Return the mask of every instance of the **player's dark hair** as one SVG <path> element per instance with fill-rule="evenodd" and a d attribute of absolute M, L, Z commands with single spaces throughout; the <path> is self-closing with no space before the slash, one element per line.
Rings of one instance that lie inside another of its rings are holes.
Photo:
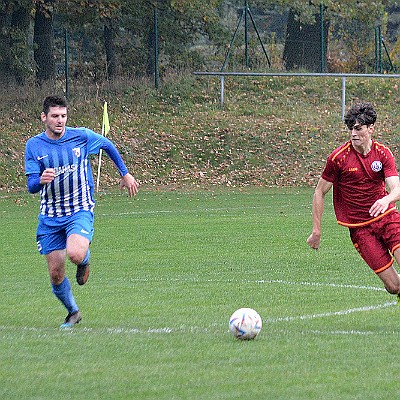
<path fill-rule="evenodd" d="M 357 122 L 361 125 L 370 125 L 375 124 L 377 118 L 377 114 L 372 104 L 368 103 L 357 103 L 352 106 L 346 113 L 344 121 L 349 130 L 353 129 L 354 126 Z"/>
<path fill-rule="evenodd" d="M 65 97 L 59 96 L 48 96 L 44 99 L 43 106 L 43 113 L 47 115 L 49 111 L 50 107 L 68 107 L 68 103 Z"/>

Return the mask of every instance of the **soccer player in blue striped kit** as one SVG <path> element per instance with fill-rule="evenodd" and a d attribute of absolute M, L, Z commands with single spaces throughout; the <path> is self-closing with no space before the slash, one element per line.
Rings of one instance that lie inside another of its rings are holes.
<path fill-rule="evenodd" d="M 87 128 L 74 128 L 66 126 L 68 107 L 66 98 L 57 96 L 49 96 L 44 100 L 41 119 L 45 126 L 45 131 L 29 139 L 26 144 L 25 169 L 29 193 L 40 192 L 41 200 L 37 231 L 37 243 L 39 252 L 46 257 L 53 292 L 67 310 L 68 314 L 60 328 L 71 328 L 81 320 L 81 313 L 74 298 L 70 283 L 65 273 L 66 257 L 77 266 L 76 279 L 79 285 L 85 284 L 89 276 L 90 244 L 93 236 L 94 208 L 94 183 L 89 158 L 89 154 L 98 154 L 102 148 L 113 161 L 121 176 L 120 187 L 127 188 L 130 198 L 138 192 L 138 183 L 128 170 L 114 144 L 107 138 Z"/>

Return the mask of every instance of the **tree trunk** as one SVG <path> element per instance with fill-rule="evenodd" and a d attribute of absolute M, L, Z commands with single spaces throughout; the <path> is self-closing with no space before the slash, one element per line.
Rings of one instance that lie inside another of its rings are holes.
<path fill-rule="evenodd" d="M 39 85 L 40 84 L 55 77 L 55 63 L 53 49 L 53 8 L 54 0 L 45 0 L 42 2 L 37 2 L 36 8 L 34 28 L 34 42 L 35 46 L 34 51 L 34 59 L 36 63 L 36 79 Z"/>
<path fill-rule="evenodd" d="M 286 38 L 283 57 L 285 64 L 287 70 L 305 69 L 311 72 L 321 72 L 321 65 L 326 64 L 326 60 L 321 60 L 321 57 L 326 58 L 328 21 L 324 20 L 324 52 L 321 51 L 321 25 L 319 15 L 316 16 L 316 21 L 313 25 L 307 24 L 303 24 L 298 18 L 293 9 L 291 9 L 288 17 Z"/>
<path fill-rule="evenodd" d="M 12 12 L 11 25 L 14 32 L 11 42 L 14 61 L 13 70 L 15 80 L 19 85 L 23 85 L 25 83 L 25 79 L 29 72 L 29 48 L 28 41 L 30 21 L 29 9 L 21 6 L 16 6 L 16 9 Z"/>
<path fill-rule="evenodd" d="M 117 73 L 117 55 L 115 43 L 116 32 L 114 27 L 112 21 L 110 21 L 104 25 L 104 43 L 106 56 L 107 76 L 108 79 L 112 79 L 116 77 Z"/>
<path fill-rule="evenodd" d="M 152 19 L 149 28 L 147 32 L 147 47 L 148 51 L 147 53 L 146 72 L 147 76 L 154 76 L 155 72 L 155 48 L 156 42 L 155 38 L 154 19 Z"/>
<path fill-rule="evenodd" d="M 0 11 L 0 71 L 1 82 L 5 84 L 9 84 L 12 78 L 11 55 L 11 38 L 9 33 L 10 31 L 11 20 L 10 16 L 12 11 L 10 5 L 4 9 Z"/>

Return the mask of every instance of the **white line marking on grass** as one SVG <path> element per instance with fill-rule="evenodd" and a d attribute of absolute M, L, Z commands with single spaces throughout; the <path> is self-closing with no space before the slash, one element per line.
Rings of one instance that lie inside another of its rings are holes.
<path fill-rule="evenodd" d="M 140 215 L 169 214 L 173 213 L 177 214 L 192 213 L 223 212 L 227 213 L 231 212 L 251 210 L 256 210 L 264 207 L 248 206 L 250 207 L 228 208 L 207 208 L 171 210 L 164 210 L 142 211 L 117 212 L 119 213 L 112 212 L 108 212 L 102 213 L 97 212 L 96 216 L 97 215 L 110 217 L 110 216 L 114 217 L 130 215 Z"/>
<path fill-rule="evenodd" d="M 242 282 L 250 284 L 272 284 L 276 283 L 280 284 L 298 286 L 328 287 L 334 288 L 355 289 L 377 291 L 387 291 L 381 287 L 377 287 L 362 285 L 338 284 L 332 283 L 312 282 L 302 281 L 298 282 L 281 280 L 240 280 L 226 279 L 228 280 L 220 279 L 208 279 L 188 278 L 184 277 L 178 278 L 158 278 L 136 277 L 132 277 L 129 281 L 142 282 L 178 282 L 215 283 L 221 282 L 224 283 L 238 283 Z"/>
<path fill-rule="evenodd" d="M 153 333 L 164 334 L 162 333 L 169 334 L 179 330 L 168 327 L 160 328 L 148 328 L 147 330 L 143 330 L 135 328 L 130 328 L 116 327 L 114 328 L 107 328 L 106 327 L 105 332 L 109 334 L 138 334 Z M 84 328 L 84 331 L 90 332 L 91 331 L 97 331 L 97 329 L 88 328 Z"/>
<path fill-rule="evenodd" d="M 255 283 L 261 283 L 259 284 L 268 283 L 278 283 L 288 285 L 310 286 L 323 287 L 343 288 L 356 289 L 361 289 L 377 291 L 387 291 L 383 288 L 363 285 L 337 284 L 333 283 L 306 282 L 306 281 L 299 282 L 295 282 L 280 280 L 256 280 Z M 250 283 L 254 281 L 248 281 Z"/>
<path fill-rule="evenodd" d="M 376 335 L 376 332 L 370 331 L 361 331 L 351 330 L 347 331 L 343 330 L 339 331 L 340 330 L 334 331 L 325 331 L 327 332 L 316 330 L 311 330 L 309 331 L 305 331 L 305 333 L 309 333 L 319 335 L 356 335 L 361 336 L 372 335 Z M 397 332 L 390 332 L 393 333 L 399 333 Z"/>
<path fill-rule="evenodd" d="M 391 302 L 387 302 L 383 304 L 379 305 L 371 306 L 367 306 L 356 308 L 338 311 L 324 313 L 316 314 L 304 315 L 289 317 L 284 317 L 272 319 L 269 319 L 264 322 L 268 323 L 285 322 L 290 322 L 298 320 L 307 320 L 326 317 L 346 315 L 354 313 L 381 309 L 393 306 L 398 304 L 395 300 Z"/>
<path fill-rule="evenodd" d="M 103 328 L 76 327 L 70 328 L 44 328 L 30 327 L 0 326 L 0 332 L 12 331 L 31 332 L 37 333 L 39 337 L 44 337 L 51 333 L 57 332 L 69 334 L 87 333 L 106 334 L 161 334 L 184 333 L 206 332 L 207 328 L 191 327 L 186 326 L 178 328 L 165 327 L 159 328 L 151 328 L 143 329 L 123 327 Z"/>
<path fill-rule="evenodd" d="M 31 332 L 37 333 L 38 337 L 45 337 L 57 331 L 69 334 L 90 333 L 97 334 L 120 335 L 157 334 L 190 333 L 194 334 L 199 333 L 205 333 L 210 331 L 207 327 L 203 327 L 183 325 L 179 327 L 168 327 L 154 328 L 150 327 L 146 329 L 124 327 L 98 328 L 80 327 L 68 329 L 46 328 L 26 327 L 4 326 L 0 326 L 0 332 L 12 331 Z M 356 308 L 332 312 L 286 317 L 267 319 L 263 322 L 267 325 L 282 322 L 288 322 L 308 320 L 336 316 L 348 315 L 353 313 L 371 311 L 382 309 L 397 305 L 397 301 L 393 301 L 373 306 L 367 306 Z M 303 330 L 302 333 L 307 334 L 330 335 L 366 335 L 377 334 L 373 331 L 340 330 L 332 331 L 308 330 Z M 220 326 L 217 324 L 213 324 L 212 332 L 220 332 Z M 400 332 L 390 331 L 392 332 L 380 332 L 380 334 L 400 334 Z"/>
<path fill-rule="evenodd" d="M 75 329 L 63 330 L 52 328 L 20 327 L 0 325 L 0 331 L 25 331 L 38 333 L 38 337 L 46 336 L 52 333 L 56 330 L 62 332 L 77 333 L 111 334 L 109 335 L 122 334 L 128 335 L 137 334 L 161 334 L 184 333 L 203 333 L 208 331 L 207 327 L 188 326 L 184 325 L 177 327 L 163 327 L 159 328 L 151 327 L 143 329 L 124 327 L 100 328 L 79 327 Z M 280 280 L 230 280 L 208 279 L 186 278 L 165 278 L 151 279 L 150 278 L 133 278 L 132 281 L 156 282 L 195 282 L 199 283 L 204 282 L 243 282 L 253 284 L 275 284 L 296 285 L 356 289 L 360 289 L 378 291 L 385 291 L 385 289 L 371 286 L 326 283 L 314 282 L 296 282 Z M 392 301 L 381 304 L 366 306 L 344 310 L 314 314 L 291 316 L 266 319 L 263 321 L 267 324 L 308 320 L 347 315 L 355 313 L 371 311 L 382 309 L 397 305 L 397 301 Z M 305 330 L 301 332 L 322 335 L 364 335 L 377 334 L 373 331 L 339 330 L 335 331 Z M 211 331 L 218 332 L 220 327 L 217 323 Z M 400 332 L 393 331 L 391 332 L 379 332 L 387 334 L 400 334 Z"/>
<path fill-rule="evenodd" d="M 99 214 L 101 216 L 105 216 L 109 217 L 110 216 L 114 217 L 130 215 L 141 215 L 146 214 L 144 215 L 161 214 L 166 214 L 173 213 L 176 211 L 164 210 L 157 210 L 153 211 L 132 211 L 128 212 L 110 213 L 96 213 Z"/>
<path fill-rule="evenodd" d="M 174 327 L 152 328 L 150 327 L 146 329 L 130 328 L 125 328 L 121 327 L 115 328 L 106 328 L 104 333 L 113 334 L 119 333 L 122 334 L 162 334 L 185 333 L 204 333 L 209 330 L 205 327 L 203 328 L 195 326 L 182 326 L 180 327 Z M 85 328 L 86 331 L 90 331 L 92 330 L 97 333 L 98 329 Z"/>
<path fill-rule="evenodd" d="M 106 334 L 114 335 L 123 334 L 127 335 L 138 334 L 162 334 L 185 333 L 203 333 L 208 332 L 213 327 L 213 332 L 218 332 L 218 326 L 216 329 L 214 325 L 210 325 L 209 329 L 206 327 L 191 326 L 183 325 L 179 327 L 158 327 L 160 328 L 151 327 L 143 329 L 131 327 L 112 327 L 108 328 L 79 326 L 70 328 L 44 327 L 32 327 L 24 326 L 20 327 L 14 326 L 0 326 L 0 332 L 30 332 L 36 333 L 38 337 L 44 337 L 50 334 L 57 332 L 64 334 L 77 334 L 81 333 Z M 3 339 L 7 337 L 3 335 Z"/>
<path fill-rule="evenodd" d="M 395 335 L 400 336 L 400 331 L 373 331 L 345 330 L 328 330 L 324 331 L 320 330 L 309 330 L 303 330 L 299 331 L 300 334 L 307 335 L 323 335 L 327 336 L 332 335 L 347 335 L 352 336 L 350 335 L 360 336 L 377 335 L 378 332 L 380 336 L 381 335 L 389 335 L 391 336 Z M 293 335 L 293 331 L 289 330 L 274 330 L 276 333 L 289 335 Z"/>

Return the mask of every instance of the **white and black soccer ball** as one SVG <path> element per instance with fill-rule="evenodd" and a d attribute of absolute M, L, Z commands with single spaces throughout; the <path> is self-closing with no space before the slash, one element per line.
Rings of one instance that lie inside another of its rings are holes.
<path fill-rule="evenodd" d="M 254 309 L 250 308 L 240 308 L 234 312 L 230 318 L 229 323 L 229 330 L 237 339 L 248 340 L 254 339 L 258 335 L 262 328 L 262 320 L 260 316 Z"/>

